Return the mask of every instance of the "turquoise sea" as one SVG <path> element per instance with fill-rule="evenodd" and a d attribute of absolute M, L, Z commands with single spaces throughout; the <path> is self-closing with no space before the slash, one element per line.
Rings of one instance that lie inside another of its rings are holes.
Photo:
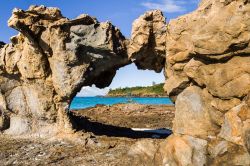
<path fill-rule="evenodd" d="M 154 104 L 158 105 L 163 104 L 173 104 L 169 98 L 163 97 L 165 98 L 145 97 L 134 97 L 130 98 L 126 97 L 75 97 L 72 102 L 70 106 L 70 109 L 73 110 L 81 109 L 91 107 L 93 107 L 98 104 L 111 105 L 119 103 L 129 103 L 134 102 L 132 103 L 147 104 Z"/>

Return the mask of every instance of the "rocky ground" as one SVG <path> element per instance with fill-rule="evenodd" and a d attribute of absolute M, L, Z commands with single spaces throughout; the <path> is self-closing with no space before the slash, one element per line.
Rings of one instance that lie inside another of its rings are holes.
<path fill-rule="evenodd" d="M 77 143 L 70 141 L 54 141 L 42 140 L 20 139 L 14 139 L 7 137 L 0 136 L 0 165 L 4 166 L 7 165 L 30 165 L 34 166 L 39 165 L 66 165 L 70 166 L 72 165 L 93 166 L 122 165 L 126 166 L 131 164 L 136 165 L 143 165 L 139 158 L 134 157 L 136 156 L 135 151 L 140 150 L 135 146 L 139 143 L 150 143 L 156 146 L 160 143 L 161 139 L 137 139 L 123 138 L 100 136 L 98 137 L 90 136 L 80 143 L 78 141 Z"/>
<path fill-rule="evenodd" d="M 130 128 L 167 128 L 172 129 L 172 121 L 174 117 L 174 109 L 173 105 L 152 105 L 130 104 L 117 104 L 112 106 L 98 105 L 96 107 L 84 109 L 82 110 L 72 111 L 75 115 L 80 116 L 94 122 L 98 122 L 103 124 L 116 126 Z"/>
<path fill-rule="evenodd" d="M 159 139 L 153 139 L 151 134 L 136 132 L 131 132 L 130 128 L 148 127 L 153 128 L 171 127 L 172 123 L 170 122 L 166 122 L 167 119 L 172 122 L 174 110 L 172 106 L 167 106 L 161 105 L 157 106 L 132 104 L 120 104 L 112 106 L 100 106 L 79 111 L 78 112 L 74 111 L 75 116 L 79 117 L 78 124 L 85 124 L 85 126 L 78 130 L 85 130 L 84 134 L 80 131 L 77 132 L 78 138 L 72 135 L 72 139 L 53 139 L 47 140 L 11 138 L 6 136 L 0 136 L 0 165 L 74 165 L 95 166 L 118 165 L 122 166 L 133 165 L 153 165 L 154 154 L 155 154 L 158 144 L 165 138 Z M 106 130 L 106 132 L 101 132 L 102 130 Z M 157 127 L 157 121 L 159 125 Z"/>

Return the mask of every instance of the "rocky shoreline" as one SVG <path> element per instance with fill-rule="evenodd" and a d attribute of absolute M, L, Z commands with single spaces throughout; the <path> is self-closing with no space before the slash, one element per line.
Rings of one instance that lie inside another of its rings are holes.
<path fill-rule="evenodd" d="M 97 166 L 126 166 L 131 165 L 138 166 L 145 165 L 150 166 L 154 166 L 153 161 L 154 155 L 159 145 L 163 140 L 161 139 L 153 139 L 143 138 L 139 139 L 127 138 L 110 137 L 102 136 L 94 136 L 90 134 L 85 133 L 81 141 L 71 140 L 51 140 L 29 139 L 18 139 L 11 137 L 0 135 L 0 166 L 19 165 L 30 165 L 34 166 L 45 165 L 52 165 Z"/>
<path fill-rule="evenodd" d="M 137 97 L 146 97 L 161 98 L 166 98 L 169 96 L 165 95 L 156 95 L 154 94 L 150 95 L 152 94 L 147 94 L 133 95 L 122 95 L 124 94 L 119 95 L 115 94 L 116 95 L 110 94 L 109 94 L 104 97 L 132 97 L 130 98 Z"/>
<path fill-rule="evenodd" d="M 108 125 L 130 128 L 167 128 L 171 129 L 173 124 L 172 123 L 174 116 L 174 109 L 175 111 L 174 105 L 153 105 L 133 104 L 117 104 L 110 106 L 102 105 L 98 105 L 95 107 L 72 111 L 75 116 L 80 116 L 89 119 L 90 121 L 97 122 Z"/>
<path fill-rule="evenodd" d="M 154 139 L 151 134 L 136 132 L 131 133 L 131 131 L 126 129 L 133 128 L 172 128 L 172 122 L 174 115 L 174 106 L 162 105 L 118 104 L 111 106 L 99 105 L 95 107 L 71 112 L 78 117 L 85 127 L 78 130 L 79 135 L 75 136 L 70 139 L 52 139 L 48 140 L 40 139 L 33 139 L 15 138 L 4 135 L 0 135 L 0 165 L 42 165 L 46 164 L 53 165 L 72 165 L 97 166 L 118 165 L 122 166 L 147 164 L 153 166 L 154 151 L 155 152 L 162 139 Z M 151 146 L 152 150 L 148 150 L 147 146 Z M 94 125 L 94 123 L 99 123 L 99 125 Z M 112 133 L 114 135 L 108 135 L 108 133 Z"/>

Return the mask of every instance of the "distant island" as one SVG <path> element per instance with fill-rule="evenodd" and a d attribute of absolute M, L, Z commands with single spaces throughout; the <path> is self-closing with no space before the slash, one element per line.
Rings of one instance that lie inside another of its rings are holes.
<path fill-rule="evenodd" d="M 112 89 L 108 92 L 107 96 L 112 97 L 121 97 L 125 96 L 142 97 L 167 97 L 167 94 L 165 93 L 163 88 L 164 84 L 165 83 L 159 83 L 161 84 L 156 84 L 151 86 L 143 87 L 139 86 L 135 87 L 130 87 L 122 88 Z"/>

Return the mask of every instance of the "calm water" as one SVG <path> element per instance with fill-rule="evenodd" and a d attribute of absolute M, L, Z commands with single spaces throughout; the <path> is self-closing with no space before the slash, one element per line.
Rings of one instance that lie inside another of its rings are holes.
<path fill-rule="evenodd" d="M 127 103 L 131 101 L 132 99 L 132 102 L 142 104 L 173 104 L 169 98 L 162 98 L 144 97 L 136 97 L 132 98 L 122 97 L 75 97 L 71 104 L 70 108 L 71 110 L 80 109 L 91 107 L 93 107 L 97 104 L 114 105 L 112 104 L 123 103 Z"/>

